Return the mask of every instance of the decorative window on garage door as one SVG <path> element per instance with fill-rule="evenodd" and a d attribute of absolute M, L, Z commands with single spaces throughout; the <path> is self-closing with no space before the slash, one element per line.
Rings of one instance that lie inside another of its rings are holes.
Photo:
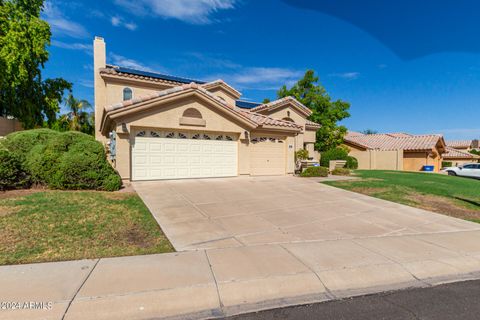
<path fill-rule="evenodd" d="M 283 143 L 283 140 L 279 138 L 273 137 L 255 137 L 251 139 L 251 142 L 254 144 L 261 142 L 281 143 Z"/>
<path fill-rule="evenodd" d="M 168 131 L 146 130 L 140 130 L 136 132 L 136 136 L 139 137 L 167 138 L 170 139 L 182 139 L 205 140 L 228 141 L 233 141 L 235 140 L 233 135 L 229 135 L 218 133 L 194 132 L 182 132 Z M 261 139 L 267 139 L 266 137 Z"/>

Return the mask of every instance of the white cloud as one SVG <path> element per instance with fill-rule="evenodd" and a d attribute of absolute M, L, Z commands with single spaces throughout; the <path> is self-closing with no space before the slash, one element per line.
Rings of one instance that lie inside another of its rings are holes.
<path fill-rule="evenodd" d="M 50 45 L 57 47 L 65 49 L 74 50 L 79 50 L 91 55 L 92 54 L 93 46 L 92 44 L 76 43 L 71 43 L 61 42 L 63 41 L 52 40 Z"/>
<path fill-rule="evenodd" d="M 110 22 L 111 20 L 111 24 L 116 27 L 124 27 L 128 29 L 129 30 L 133 31 L 137 29 L 137 25 L 135 23 L 131 22 L 126 22 L 122 17 L 118 16 L 112 16 Z"/>
<path fill-rule="evenodd" d="M 336 77 L 349 80 L 353 80 L 359 78 L 360 74 L 359 72 L 346 72 L 344 73 L 335 73 L 329 74 L 329 76 L 334 77 Z"/>
<path fill-rule="evenodd" d="M 140 62 L 133 59 L 130 59 L 123 56 L 112 53 L 111 53 L 109 57 L 114 65 L 116 65 L 128 68 L 139 70 L 152 72 L 153 71 L 150 67 L 146 66 Z"/>
<path fill-rule="evenodd" d="M 234 86 L 240 89 L 269 90 L 277 90 L 284 85 L 291 86 L 303 76 L 303 71 L 284 68 L 254 67 L 241 67 L 236 71 L 226 74 L 222 74 L 211 77 L 212 78 L 219 78 L 223 79 Z"/>
<path fill-rule="evenodd" d="M 224 10 L 233 9 L 237 0 L 140 0 L 136 1 L 126 0 L 116 0 L 114 2 L 130 12 L 140 16 L 159 16 L 165 19 L 176 19 L 193 24 L 208 24 L 215 21 L 210 16 L 219 11 Z"/>
<path fill-rule="evenodd" d="M 58 35 L 67 36 L 75 38 L 84 38 L 89 36 L 88 32 L 82 25 L 71 20 L 63 14 L 59 8 L 58 8 L 53 2 L 49 1 L 45 3 L 43 11 L 43 15 L 46 21 L 50 24 L 53 35 Z"/>

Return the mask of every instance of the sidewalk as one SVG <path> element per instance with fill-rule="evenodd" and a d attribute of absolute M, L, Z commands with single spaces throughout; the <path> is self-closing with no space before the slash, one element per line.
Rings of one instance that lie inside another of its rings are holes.
<path fill-rule="evenodd" d="M 462 231 L 415 235 L 411 235 L 264 245 L 192 251 L 167 254 L 10 266 L 0 266 L 0 302 L 53 302 L 52 310 L 0 310 L 0 319 L 95 319 L 212 318 L 275 307 L 329 300 L 337 298 L 408 287 L 424 287 L 446 282 L 480 278 L 480 231 Z"/>

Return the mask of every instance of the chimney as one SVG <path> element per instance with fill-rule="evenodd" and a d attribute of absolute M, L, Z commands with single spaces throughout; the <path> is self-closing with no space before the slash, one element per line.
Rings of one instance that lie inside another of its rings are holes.
<path fill-rule="evenodd" d="M 472 141 L 472 148 L 475 149 L 479 149 L 480 147 L 480 143 L 478 139 L 476 139 Z"/>
<path fill-rule="evenodd" d="M 93 51 L 94 63 L 94 87 L 95 121 L 95 135 L 96 139 L 103 142 L 106 138 L 101 135 L 100 131 L 100 127 L 103 110 L 106 105 L 106 85 L 103 79 L 100 74 L 100 69 L 105 68 L 106 66 L 106 46 L 103 37 L 95 37 L 93 46 L 94 52 Z"/>

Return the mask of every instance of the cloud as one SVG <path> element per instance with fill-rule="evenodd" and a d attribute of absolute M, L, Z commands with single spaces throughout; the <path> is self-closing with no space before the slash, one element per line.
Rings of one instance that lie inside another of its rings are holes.
<path fill-rule="evenodd" d="M 123 56 L 112 53 L 109 56 L 114 65 L 116 65 L 128 68 L 145 71 L 153 72 L 153 71 L 150 67 L 146 66 L 140 62 L 133 59 L 130 59 Z"/>
<path fill-rule="evenodd" d="M 71 20 L 63 14 L 59 8 L 51 1 L 45 3 L 43 11 L 43 15 L 46 21 L 50 24 L 53 35 L 59 35 L 71 37 L 76 38 L 85 38 L 89 36 L 89 34 L 85 28 L 82 25 Z"/>
<path fill-rule="evenodd" d="M 358 78 L 359 78 L 360 74 L 359 72 L 347 72 L 343 73 L 335 73 L 329 74 L 329 76 L 334 77 L 340 78 L 348 80 L 354 80 Z"/>
<path fill-rule="evenodd" d="M 93 48 L 93 44 L 75 43 L 68 43 L 60 41 L 55 40 L 51 40 L 51 45 L 57 47 L 65 49 L 74 50 L 78 50 L 83 51 L 88 54 L 92 55 Z"/>
<path fill-rule="evenodd" d="M 136 30 L 137 29 L 137 25 L 135 23 L 131 22 L 126 22 L 122 17 L 118 16 L 112 16 L 110 20 L 111 24 L 116 27 L 124 27 L 129 30 L 132 31 Z"/>
<path fill-rule="evenodd" d="M 303 71 L 285 68 L 255 67 L 242 67 L 237 70 L 227 74 L 220 74 L 211 78 L 220 78 L 240 89 L 269 90 L 277 90 L 284 85 L 291 86 L 303 76 Z"/>
<path fill-rule="evenodd" d="M 92 80 L 82 79 L 78 81 L 78 84 L 81 86 L 88 88 L 94 88 L 94 81 Z"/>
<path fill-rule="evenodd" d="M 175 19 L 192 24 L 209 24 L 216 21 L 211 18 L 211 16 L 219 11 L 231 9 L 235 8 L 235 3 L 239 0 L 140 0 L 136 1 L 126 0 L 115 0 L 116 4 L 122 7 L 130 12 L 139 16 L 158 16 L 165 19 Z"/>

